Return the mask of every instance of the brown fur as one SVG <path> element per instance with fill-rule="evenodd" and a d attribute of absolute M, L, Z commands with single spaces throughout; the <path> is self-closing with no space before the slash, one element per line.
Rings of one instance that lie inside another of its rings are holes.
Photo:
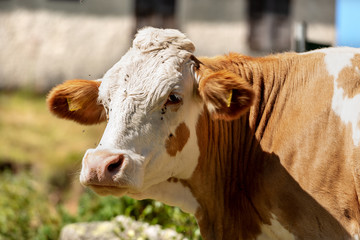
<path fill-rule="evenodd" d="M 199 92 L 205 103 L 208 107 L 208 109 L 214 109 L 213 116 L 215 118 L 230 120 L 238 118 L 242 114 L 247 111 L 252 104 L 254 97 L 254 93 L 249 83 L 237 75 L 227 70 L 222 70 L 214 72 L 210 70 L 202 72 L 202 78 L 199 85 Z"/>
<path fill-rule="evenodd" d="M 344 89 L 345 96 L 349 97 L 347 98 L 352 98 L 356 95 L 360 93 L 360 68 L 359 70 L 360 62 L 360 54 L 357 54 L 352 60 L 352 65 L 344 68 L 339 74 L 339 75 L 338 79 L 342 81 L 338 81 L 338 87 Z"/>
<path fill-rule="evenodd" d="M 181 123 L 176 129 L 175 131 L 175 135 L 171 134 L 166 141 L 165 146 L 167 151 L 170 156 L 174 156 L 178 153 L 176 152 L 180 152 L 186 144 L 190 136 L 190 131 L 188 127 L 187 127 L 185 123 Z"/>
<path fill-rule="evenodd" d="M 51 90 L 47 97 L 47 104 L 50 111 L 58 117 L 73 120 L 79 123 L 84 124 L 94 124 L 102 122 L 106 120 L 106 116 L 105 111 L 102 105 L 98 104 L 97 100 L 98 96 L 98 87 L 100 86 L 100 82 L 96 81 L 82 80 L 74 79 L 76 80 L 70 80 L 56 87 Z M 74 110 L 69 104 L 75 106 Z"/>
<path fill-rule="evenodd" d="M 246 118 L 234 121 L 216 120 L 212 119 L 206 109 L 199 120 L 197 130 L 198 142 L 200 149 L 200 154 L 199 163 L 192 177 L 187 183 L 199 203 L 201 207 L 197 211 L 196 216 L 204 239 L 251 239 L 260 233 L 260 224 L 263 217 L 265 217 L 264 221 L 269 222 L 269 216 L 259 216 L 258 208 L 254 208 L 254 197 L 257 192 L 260 178 L 258 177 L 260 165 L 254 163 L 258 160 L 249 158 L 252 151 L 260 147 L 252 140 L 251 135 L 239 135 L 240 131 L 245 128 L 248 123 Z"/>
<path fill-rule="evenodd" d="M 359 173 L 354 171 L 359 168 L 353 164 L 360 160 L 359 150 L 353 148 L 350 128 L 342 123 L 340 119 L 331 111 L 331 102 L 333 91 L 333 80 L 327 72 L 324 62 L 324 54 L 320 53 L 309 55 L 296 55 L 291 53 L 259 58 L 252 58 L 234 54 L 212 58 L 199 58 L 203 65 L 197 70 L 200 77 L 200 94 L 211 81 L 208 72 L 230 71 L 237 75 L 251 86 L 255 95 L 250 111 L 231 121 L 217 120 L 210 117 L 211 113 L 205 109 L 197 124 L 197 133 L 200 152 L 199 163 L 191 179 L 181 181 L 190 188 L 200 205 L 196 215 L 204 239 L 255 239 L 260 233 L 262 225 L 269 224 L 274 213 L 281 225 L 299 239 L 347 239 L 359 231 L 360 213 L 356 183 Z M 217 95 L 227 95 L 229 88 L 223 88 L 223 93 L 217 91 Z M 206 105 L 214 99 L 202 97 Z M 223 111 L 226 106 L 220 103 L 218 111 Z M 216 81 L 221 81 L 217 76 Z"/>

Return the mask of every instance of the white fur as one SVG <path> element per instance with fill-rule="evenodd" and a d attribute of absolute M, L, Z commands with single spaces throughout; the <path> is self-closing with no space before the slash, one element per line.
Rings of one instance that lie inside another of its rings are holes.
<path fill-rule="evenodd" d="M 198 205 L 190 190 L 179 183 L 170 183 L 166 181 L 172 177 L 183 179 L 187 179 L 191 177 L 197 165 L 200 152 L 197 142 L 196 125 L 199 116 L 202 110 L 202 106 L 196 99 L 194 88 L 196 81 L 192 72 L 193 62 L 189 59 L 195 47 L 190 40 L 177 30 L 166 30 L 150 28 L 145 28 L 138 33 L 129 51 L 104 75 L 99 91 L 99 100 L 109 111 L 109 121 L 99 145 L 94 151 L 106 149 L 112 152 L 125 152 L 128 163 L 135 159 L 137 164 L 131 164 L 132 169 L 121 169 L 119 176 L 126 182 L 135 183 L 126 192 L 135 198 L 150 198 L 181 207 L 186 212 L 195 213 Z M 170 156 L 166 150 L 165 143 L 170 133 L 174 134 L 177 127 L 184 122 L 190 132 L 190 136 L 183 149 L 174 156 Z M 170 105 L 165 110 L 164 105 L 170 93 L 175 93 L 182 97 L 183 101 L 181 106 L 175 110 Z"/>
<path fill-rule="evenodd" d="M 269 239 L 276 240 L 290 240 L 295 239 L 295 236 L 286 229 L 281 224 L 277 219 L 277 217 L 273 214 L 272 213 L 271 223 L 270 225 L 266 224 L 265 224 L 261 226 L 261 230 L 262 234 L 257 237 L 257 240 L 271 240 Z"/>
<path fill-rule="evenodd" d="M 351 61 L 355 54 L 360 54 L 360 50 L 351 48 L 335 48 L 318 51 L 326 54 L 324 59 L 328 70 L 329 74 L 334 77 L 334 92 L 332 100 L 332 108 L 334 112 L 338 115 L 345 124 L 351 124 L 352 132 L 352 136 L 354 145 L 359 146 L 360 138 L 360 130 L 359 126 L 360 116 L 360 95 L 357 95 L 352 98 L 347 97 L 344 92 L 344 89 L 338 86 L 338 77 L 343 68 L 351 66 Z"/>
<path fill-rule="evenodd" d="M 182 183 L 178 182 L 170 182 L 166 181 L 152 186 L 146 190 L 142 192 L 136 193 L 129 192 L 128 195 L 133 198 L 140 200 L 148 198 L 154 199 L 156 200 L 172 206 L 176 206 L 180 208 L 185 212 L 192 214 L 195 214 L 199 206 L 199 204 L 191 192 L 189 188 L 185 187 Z"/>

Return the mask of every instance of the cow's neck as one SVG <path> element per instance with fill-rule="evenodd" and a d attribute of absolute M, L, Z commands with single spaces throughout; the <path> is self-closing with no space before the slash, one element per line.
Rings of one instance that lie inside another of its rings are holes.
<path fill-rule="evenodd" d="M 250 110 L 249 123 L 250 128 L 254 130 L 254 133 L 258 139 L 261 139 L 265 131 L 275 103 L 284 83 L 289 72 L 289 67 L 295 54 L 292 53 L 282 54 L 280 59 L 277 55 L 255 58 L 234 53 L 230 53 L 232 54 L 210 58 L 200 58 L 200 60 L 204 65 L 204 69 L 209 68 L 215 71 L 226 69 L 231 71 L 240 76 L 251 84 L 255 93 L 256 98 L 254 103 Z"/>
<path fill-rule="evenodd" d="M 231 239 L 239 233 L 239 229 L 243 228 L 242 237 L 247 238 L 252 236 L 248 234 L 258 234 L 260 230 L 261 215 L 258 211 L 254 196 L 258 190 L 260 178 L 258 176 L 260 169 L 260 164 L 253 164 L 258 159 L 254 159 L 255 153 L 258 146 L 251 133 L 243 132 L 251 129 L 246 127 L 248 124 L 248 119 L 244 117 L 237 121 L 229 122 L 211 119 L 206 109 L 199 119 L 197 131 L 199 148 L 200 148 L 200 157 L 198 165 L 191 179 L 183 182 L 191 189 L 200 206 L 196 215 L 202 234 L 205 239 Z"/>
<path fill-rule="evenodd" d="M 266 204 L 259 193 L 263 192 L 263 182 L 262 177 L 263 165 L 266 159 L 272 156 L 262 151 L 260 142 L 272 110 L 269 106 L 274 103 L 276 92 L 281 84 L 275 83 L 275 79 L 281 81 L 282 76 L 276 76 L 270 73 L 267 77 L 263 68 L 271 68 L 271 63 L 267 63 L 263 66 L 244 61 L 240 55 L 238 61 L 231 57 L 232 62 L 224 64 L 228 57 L 224 57 L 223 62 L 217 59 L 216 63 L 223 63 L 225 67 L 240 75 L 252 84 L 257 96 L 255 103 L 250 112 L 238 120 L 230 121 L 212 120 L 206 108 L 198 121 L 197 133 L 200 155 L 199 163 L 190 181 L 184 181 L 191 189 L 200 206 L 196 214 L 201 231 L 205 239 L 220 239 L 253 238 L 261 233 L 261 225 L 269 223 L 271 217 Z M 210 59 L 201 59 L 205 65 L 210 66 L 215 70 L 223 68 L 214 64 Z"/>

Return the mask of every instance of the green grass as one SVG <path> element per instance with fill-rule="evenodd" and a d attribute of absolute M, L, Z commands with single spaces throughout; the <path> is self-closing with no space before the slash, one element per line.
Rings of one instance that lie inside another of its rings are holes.
<path fill-rule="evenodd" d="M 61 228 L 68 223 L 87 221 L 108 220 L 120 214 L 126 215 L 138 220 L 173 228 L 190 239 L 200 239 L 199 231 L 194 218 L 180 211 L 180 209 L 167 206 L 159 202 L 149 200 L 137 201 L 130 198 L 100 197 L 88 190 L 84 191 L 79 182 L 78 175 L 81 165 L 81 159 L 86 149 L 95 147 L 100 139 L 105 126 L 104 124 L 93 126 L 82 126 L 73 122 L 58 119 L 48 112 L 45 102 L 45 96 L 40 96 L 29 92 L 24 91 L 8 93 L 0 92 L 0 164 L 6 162 L 15 163 L 21 169 L 16 174 L 9 172 L 0 172 L 0 240 L 15 239 L 57 239 Z M 30 170 L 25 169 L 24 165 L 30 165 Z"/>
<path fill-rule="evenodd" d="M 5 172 L 0 175 L 0 213 L 0 239 L 8 240 L 23 239 L 57 239 L 61 226 L 61 219 L 59 213 L 58 215 L 48 198 L 43 187 L 27 173 L 22 173 L 15 175 L 9 172 Z"/>

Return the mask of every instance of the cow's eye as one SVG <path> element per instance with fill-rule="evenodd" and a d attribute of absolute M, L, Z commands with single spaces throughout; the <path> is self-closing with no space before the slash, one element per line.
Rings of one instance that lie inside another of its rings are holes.
<path fill-rule="evenodd" d="M 171 94 L 170 94 L 167 100 L 166 105 L 171 105 L 181 103 L 182 99 L 180 95 L 173 93 Z"/>

